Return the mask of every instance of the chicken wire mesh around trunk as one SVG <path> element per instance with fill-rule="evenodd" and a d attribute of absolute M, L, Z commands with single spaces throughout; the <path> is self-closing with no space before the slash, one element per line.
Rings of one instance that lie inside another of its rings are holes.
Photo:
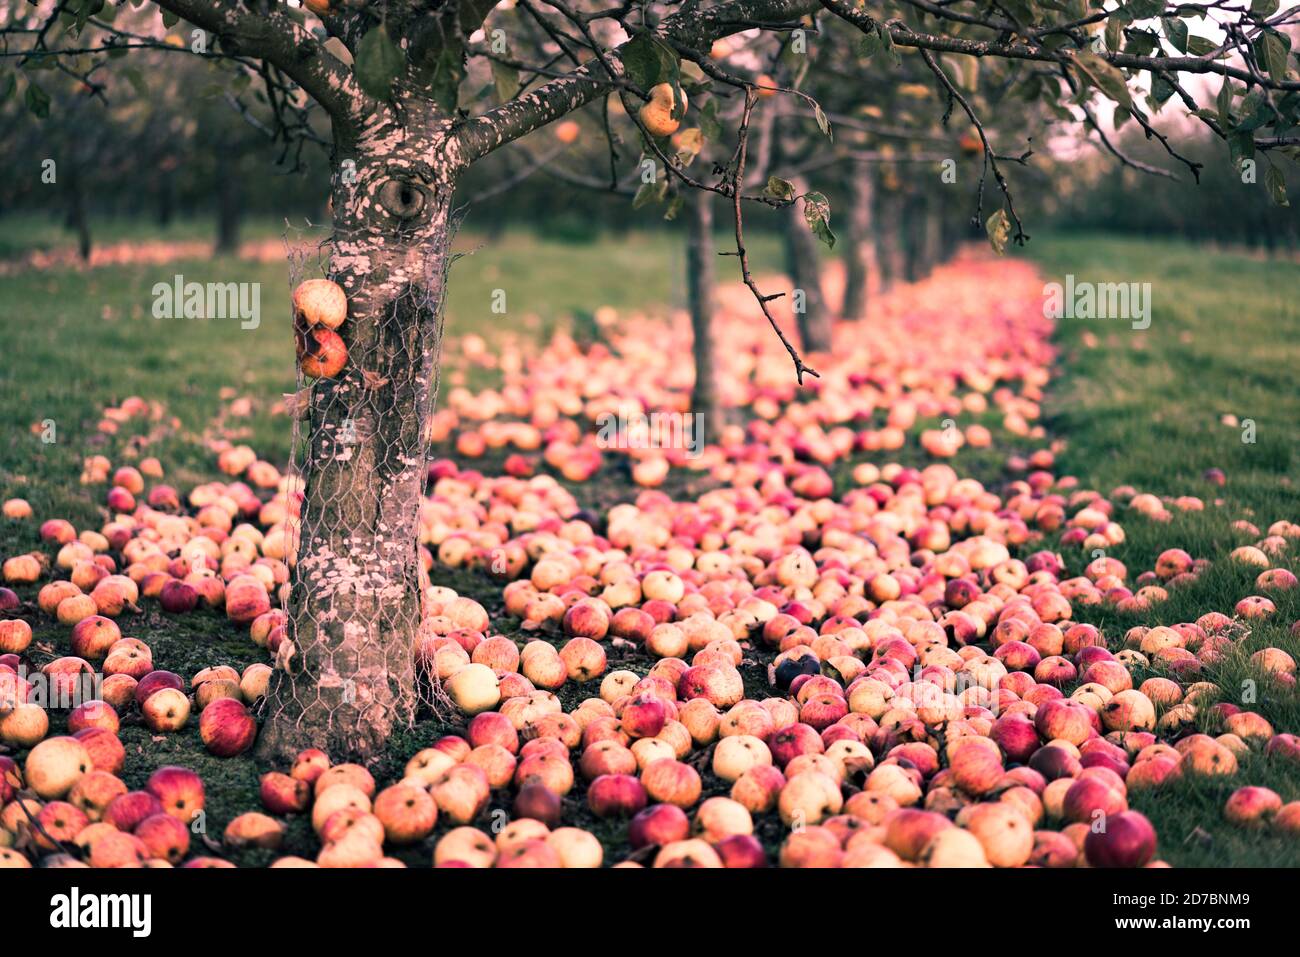
<path fill-rule="evenodd" d="M 418 548 L 419 515 L 429 460 L 429 430 L 437 395 L 450 228 L 447 241 L 428 245 L 376 242 L 374 236 L 333 233 L 317 239 L 307 230 L 286 235 L 292 289 L 307 280 L 324 276 L 343 285 L 349 300 L 348 318 L 337 331 L 347 349 L 346 363 L 336 376 L 311 379 L 298 367 L 289 476 L 291 573 L 285 636 L 275 652 L 275 676 L 263 712 L 266 750 L 283 753 L 305 745 L 360 757 L 378 752 L 392 729 L 411 724 L 422 704 L 442 713 L 447 701 L 434 677 L 416 672 L 415 653 L 425 633 L 428 580 Z M 318 347 L 301 315 L 294 315 L 294 333 L 299 356 Z M 361 271 L 356 249 L 369 250 Z"/>

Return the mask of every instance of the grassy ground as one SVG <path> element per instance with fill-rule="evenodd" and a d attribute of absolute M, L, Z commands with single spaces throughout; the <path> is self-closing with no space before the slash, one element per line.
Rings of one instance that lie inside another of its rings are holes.
<path fill-rule="evenodd" d="M 1123 483 L 1163 496 L 1196 495 L 1207 503 L 1204 512 L 1175 512 L 1170 524 L 1124 518 L 1126 541 L 1109 552 L 1132 571 L 1150 569 L 1160 551 L 1174 546 L 1217 561 L 1203 577 L 1145 615 L 1082 614 L 1111 633 L 1130 627 L 1190 621 L 1211 609 L 1229 613 L 1238 599 L 1255 593 L 1256 569 L 1227 562 L 1227 552 L 1256 538 L 1231 530 L 1231 521 L 1243 517 L 1265 530 L 1273 521 L 1300 519 L 1300 491 L 1292 480 L 1292 450 L 1300 445 L 1300 395 L 1292 380 L 1300 358 L 1300 309 L 1292 294 L 1300 280 L 1300 266 L 1205 250 L 1175 242 L 1088 237 L 1050 238 L 1030 244 L 1046 280 L 1062 282 L 1070 272 L 1081 282 L 1151 282 L 1151 327 L 1140 332 L 1121 320 L 1064 320 L 1057 326 L 1063 375 L 1054 382 L 1047 405 L 1049 431 L 1068 440 L 1060 469 L 1104 493 Z M 1158 825 L 1162 855 L 1178 865 L 1295 865 L 1295 844 L 1240 831 L 1222 824 L 1221 807 L 1230 791 L 1244 781 L 1274 788 L 1287 800 L 1300 799 L 1300 780 L 1258 760 L 1243 763 L 1241 780 L 1149 792 L 1135 804 Z M 1254 685 L 1244 659 L 1256 649 L 1276 645 L 1300 657 L 1300 643 L 1287 630 L 1300 616 L 1300 600 L 1273 595 L 1279 614 L 1254 629 L 1237 654 L 1212 675 L 1228 699 L 1265 715 L 1279 731 L 1300 728 L 1300 701 L 1295 692 Z M 1255 421 L 1255 443 L 1242 442 L 1243 428 L 1222 424 L 1225 414 Z M 1221 488 L 1202 478 L 1207 468 L 1222 468 L 1228 480 Z M 1296 571 L 1295 555 L 1280 563 Z"/>
<path fill-rule="evenodd" d="M 1217 559 L 1250 538 L 1230 531 L 1231 520 L 1246 516 L 1263 527 L 1277 519 L 1300 519 L 1287 474 L 1291 449 L 1300 437 L 1300 395 L 1285 386 L 1297 359 L 1297 307 L 1283 292 L 1296 288 L 1297 266 L 1201 252 L 1181 244 L 1090 238 L 1035 240 L 1033 253 L 1048 279 L 1153 282 L 1152 327 L 1140 333 L 1114 320 L 1063 321 L 1059 334 L 1063 365 L 1047 404 L 1049 430 L 1068 439 L 1062 468 L 1103 493 L 1120 483 L 1164 495 L 1191 494 L 1225 503 L 1160 524 L 1124 516 L 1128 539 L 1112 551 L 1136 576 L 1168 546 Z M 275 462 L 288 450 L 287 419 L 269 414 L 271 405 L 294 381 L 285 309 L 289 280 L 284 265 L 212 259 L 170 264 L 0 277 L 0 317 L 11 330 L 0 373 L 0 497 L 22 495 L 39 515 L 99 525 L 101 491 L 76 484 L 82 457 L 100 450 L 96 424 L 101 407 L 133 394 L 162 399 L 180 424 L 150 446 L 180 487 L 212 477 L 212 459 L 199 440 L 221 411 L 220 390 L 231 386 L 254 401 L 236 434 Z M 487 245 L 467 235 L 457 245 L 469 255 L 453 267 L 448 335 L 516 333 L 539 336 L 576 311 L 607 304 L 624 311 L 650 303 L 681 304 L 681 246 L 665 235 L 572 246 L 513 235 Z M 1134 802 L 1157 824 L 1161 857 L 1177 865 L 1277 865 L 1294 863 L 1294 845 L 1225 827 L 1219 809 L 1232 787 L 1245 782 L 1272 786 L 1287 800 L 1300 799 L 1300 782 L 1252 760 L 1236 781 L 1177 787 Z M 256 807 L 257 768 L 249 761 L 219 761 L 205 754 L 194 721 L 184 733 L 153 740 L 141 727 L 124 727 L 129 785 L 138 787 L 156 765 L 181 762 L 198 770 L 209 784 L 209 816 L 216 833 L 234 814 Z M 153 605 L 128 630 L 152 645 L 159 665 L 188 676 L 205 665 L 263 660 L 245 636 L 216 615 L 166 616 Z M 241 330 L 235 321 L 161 320 L 151 317 L 152 285 L 178 273 L 193 281 L 262 282 L 263 322 L 256 330 Z M 1219 560 L 1198 583 L 1142 617 L 1080 611 L 1116 636 L 1132 625 L 1183 622 L 1254 593 L 1254 572 Z M 1008 452 L 1026 447 L 1000 432 L 995 451 L 965 449 L 953 463 L 960 472 L 996 482 Z M 500 609 L 500 586 L 472 574 L 439 572 L 437 579 L 482 602 L 505 634 L 514 630 Z M 1300 654 L 1286 627 L 1300 616 L 1300 601 L 1281 596 L 1276 623 L 1262 625 L 1245 643 L 1246 652 L 1273 644 Z M 1254 705 L 1281 730 L 1300 730 L 1297 694 L 1259 686 Z M 404 759 L 444 730 L 425 721 L 395 740 L 390 759 L 373 769 L 381 780 L 397 777 Z M 577 794 L 567 801 L 565 820 L 589 827 L 613 849 L 623 844 L 623 826 L 592 819 Z M 612 472 L 574 491 L 583 502 L 607 503 L 629 493 L 622 475 Z M 0 523 L 0 555 L 14 554 L 37 545 L 31 524 Z M 1248 671 L 1242 654 L 1213 675 L 1232 700 L 1241 700 Z M 1240 430 L 1219 424 L 1225 413 L 1256 421 L 1257 442 L 1243 445 Z M 315 853 L 305 821 L 291 825 L 287 850 Z M 36 637 L 56 652 L 67 644 L 66 628 L 39 626 Z M 58 441 L 45 445 L 29 426 L 54 419 Z M 1224 469 L 1229 481 L 1220 489 L 1200 478 L 1210 465 Z M 888 459 L 923 464 L 926 456 L 911 444 Z M 507 289 L 507 314 L 490 312 L 492 291 Z M 611 659 L 611 666 L 647 671 L 650 661 Z M 1092 557 L 1076 550 L 1065 554 L 1073 573 Z M 404 854 L 411 863 L 428 862 L 427 847 Z M 564 687 L 562 697 L 578 699 L 595 689 Z M 118 439 L 102 449 L 116 461 Z M 836 470 L 842 485 L 852 462 Z M 775 847 L 781 834 L 760 835 Z"/>

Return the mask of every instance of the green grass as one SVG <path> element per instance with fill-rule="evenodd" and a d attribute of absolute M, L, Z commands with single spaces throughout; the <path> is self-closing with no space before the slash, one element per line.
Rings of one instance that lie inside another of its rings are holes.
<path fill-rule="evenodd" d="M 273 403 L 294 387 L 294 360 L 288 313 L 289 269 L 286 263 L 262 263 L 221 257 L 159 265 L 136 265 L 80 271 L 63 269 L 0 277 L 0 320 L 13 330 L 0 371 L 0 486 L 29 499 L 38 512 L 84 520 L 96 514 L 74 482 L 84 456 L 99 452 L 96 427 L 102 407 L 132 395 L 163 400 L 182 427 L 162 433 L 148 451 L 166 463 L 178 484 L 204 480 L 212 458 L 195 439 L 220 411 L 219 391 L 229 387 L 253 399 L 253 412 L 246 420 L 233 422 L 241 437 L 273 461 L 284 461 L 289 451 L 288 420 L 269 414 Z M 490 243 L 470 233 L 457 238 L 455 249 L 465 254 L 452 266 L 445 335 L 479 334 L 491 342 L 506 334 L 540 338 L 578 312 L 606 304 L 623 311 L 681 305 L 684 285 L 681 242 L 668 233 L 586 243 L 561 243 L 513 233 Z M 187 281 L 261 283 L 261 324 L 244 330 L 237 320 L 157 319 L 152 314 L 154 284 L 171 282 L 178 273 Z M 759 241 L 754 259 L 758 268 L 775 260 L 773 243 Z M 53 421 L 57 441 L 46 445 L 30 426 Z M 494 291 L 506 291 L 506 314 L 492 312 Z"/>
<path fill-rule="evenodd" d="M 1122 483 L 1163 495 L 1192 494 L 1225 502 L 1162 524 L 1120 512 L 1128 539 L 1110 551 L 1136 576 L 1170 546 L 1216 562 L 1198 582 L 1142 616 L 1079 608 L 1078 617 L 1102 625 L 1115 643 L 1131 625 L 1191 621 L 1209 609 L 1227 611 L 1253 588 L 1254 571 L 1224 561 L 1230 548 L 1252 540 L 1228 527 L 1243 516 L 1264 527 L 1276 519 L 1300 519 L 1288 473 L 1291 449 L 1300 438 L 1300 395 L 1287 381 L 1299 358 L 1297 306 L 1287 298 L 1300 278 L 1294 265 L 1205 252 L 1185 245 L 1094 237 L 1051 237 L 1034 242 L 1032 254 L 1048 279 L 1153 282 L 1152 326 L 1142 334 L 1115 320 L 1066 320 L 1059 328 L 1061 364 L 1045 405 L 1049 432 L 1066 440 L 1060 468 L 1103 493 Z M 125 435 L 104 440 L 95 429 L 101 409 L 132 394 L 164 401 L 177 427 L 161 427 L 143 453 L 158 456 L 180 488 L 212 478 L 214 460 L 201 441 L 205 429 L 216 428 L 223 387 L 253 398 L 250 417 L 221 422 L 222 433 L 247 442 L 272 461 L 283 462 L 289 446 L 288 419 L 269 413 L 273 402 L 293 387 L 293 357 L 287 317 L 287 266 L 218 258 L 173 264 L 0 276 L 0 317 L 9 331 L 0 380 L 0 497 L 23 495 L 41 517 L 66 516 L 81 527 L 102 524 L 102 488 L 77 484 L 82 457 L 102 450 L 117 464 Z M 571 245 L 512 233 L 492 243 L 465 234 L 451 278 L 447 335 L 542 337 L 575 314 L 608 304 L 623 312 L 682 305 L 682 245 L 667 233 Z M 1244 783 L 1270 785 L 1288 800 L 1300 799 L 1300 778 L 1256 757 L 1233 780 L 1182 784 L 1134 799 L 1158 826 L 1161 857 L 1177 865 L 1245 866 L 1294 864 L 1294 844 L 1225 826 L 1220 811 L 1228 792 Z M 183 733 L 154 740 L 139 726 L 125 726 L 129 785 L 138 787 L 159 764 L 186 763 L 208 781 L 210 836 L 236 814 L 256 807 L 257 767 L 249 760 L 219 761 L 204 752 L 193 721 Z M 151 605 L 123 625 L 152 646 L 160 666 L 188 675 L 206 665 L 264 660 L 244 634 L 217 615 L 167 616 Z M 262 324 L 242 331 L 234 321 L 162 320 L 151 317 L 152 285 L 178 273 L 190 280 L 262 283 Z M 1236 701 L 1252 674 L 1247 654 L 1272 644 L 1300 653 L 1287 627 L 1300 616 L 1300 596 L 1277 596 L 1277 618 L 1256 627 L 1236 655 L 1209 675 Z M 963 449 L 953 466 L 993 486 L 1003 479 L 1006 455 L 1035 447 L 1004 434 L 991 414 L 985 422 L 998 438 L 992 450 Z M 438 569 L 435 578 L 484 603 L 502 633 L 522 635 L 502 609 L 500 585 L 476 574 Z M 405 759 L 447 729 L 426 720 L 399 734 L 373 770 L 382 783 L 398 778 Z M 1256 709 L 1282 730 L 1300 731 L 1300 701 L 1295 693 L 1258 682 Z M 566 800 L 565 820 L 593 829 L 615 861 L 624 851 L 624 825 L 595 820 L 576 793 Z M 622 472 L 612 465 L 593 482 L 572 489 L 584 504 L 601 507 L 634 494 Z M 37 547 L 33 523 L 0 522 L 0 556 Z M 31 614 L 39 640 L 66 654 L 67 630 Z M 301 819 L 290 826 L 286 851 L 314 855 L 309 828 Z M 1258 442 L 1243 445 L 1240 430 L 1218 424 L 1224 413 L 1255 419 Z M 913 432 L 905 449 L 876 460 L 926 464 Z M 57 425 L 57 441 L 46 445 L 29 427 L 49 418 Z M 611 655 L 611 666 L 646 672 L 649 659 Z M 1218 489 L 1200 477 L 1212 465 L 1228 473 L 1227 485 Z M 1093 556 L 1062 548 L 1073 574 Z M 780 827 L 764 826 L 760 835 L 771 850 L 781 843 Z M 506 315 L 490 311 L 494 289 L 507 290 Z M 561 695 L 569 705 L 595 689 L 565 686 Z M 409 863 L 428 863 L 427 846 L 401 853 Z M 770 269 L 776 250 L 762 242 L 757 265 Z M 841 490 L 849 485 L 850 461 L 832 470 Z M 746 669 L 747 690 L 758 694 L 762 669 Z M 263 863 L 266 853 L 239 855 L 240 863 Z M 704 766 L 706 793 L 719 790 Z M 1058 548 L 1054 537 L 1032 547 Z M 1293 555 L 1278 562 L 1296 569 Z"/>
<path fill-rule="evenodd" d="M 124 242 L 191 241 L 212 242 L 216 234 L 214 220 L 204 217 L 183 217 L 174 219 L 164 227 L 149 219 L 117 217 L 91 217 L 90 226 L 93 247 L 101 247 Z M 34 251 L 46 252 L 66 248 L 75 249 L 77 242 L 76 233 L 49 216 L 30 213 L 17 213 L 0 218 L 0 260 L 15 258 Z M 283 230 L 283 222 L 269 217 L 252 217 L 241 224 L 241 238 L 246 241 L 279 236 Z"/>
<path fill-rule="evenodd" d="M 1151 324 L 1143 332 L 1118 319 L 1062 319 L 1056 332 L 1063 374 L 1051 385 L 1045 407 L 1048 430 L 1068 442 L 1059 459 L 1060 471 L 1105 494 L 1120 484 L 1163 496 L 1195 495 L 1207 503 L 1204 512 L 1174 511 L 1170 523 L 1152 522 L 1135 513 L 1119 514 L 1127 539 L 1106 553 L 1126 564 L 1131 577 L 1152 567 L 1161 550 L 1176 547 L 1215 562 L 1199 580 L 1140 616 L 1080 609 L 1079 617 L 1103 627 L 1109 636 L 1121 637 L 1128 627 L 1192 621 L 1211 609 L 1230 614 L 1239 598 L 1258 593 L 1253 582 L 1259 570 L 1227 561 L 1228 551 L 1257 538 L 1230 528 L 1233 520 L 1248 519 L 1265 532 L 1272 521 L 1300 519 L 1300 493 L 1291 478 L 1292 451 L 1300 442 L 1300 396 L 1291 379 L 1300 361 L 1300 310 L 1292 294 L 1300 282 L 1300 265 L 1205 250 L 1178 242 L 1084 236 L 1036 238 L 1029 251 L 1048 281 L 1133 282 L 1151 282 Z M 1257 755 L 1231 780 L 1182 785 L 1145 794 L 1134 803 L 1157 823 L 1163 857 L 1180 866 L 1295 865 L 1295 843 L 1234 828 L 1222 821 L 1222 803 L 1235 787 L 1248 782 L 1274 788 L 1287 800 L 1300 800 L 1300 774 L 1267 764 Z M 1264 714 L 1279 732 L 1300 728 L 1300 694 L 1259 681 L 1248 654 L 1268 646 L 1281 647 L 1300 659 L 1300 643 L 1288 630 L 1300 617 L 1300 596 L 1272 594 L 1278 614 L 1254 627 L 1235 653 L 1207 676 L 1222 688 L 1222 699 Z M 1226 413 L 1256 422 L 1256 443 L 1243 443 L 1241 428 L 1221 424 Z M 1202 477 L 1213 466 L 1228 476 L 1222 488 Z M 1295 544 L 1276 565 L 1299 570 Z M 1092 558 L 1077 551 L 1065 555 L 1074 572 Z"/>

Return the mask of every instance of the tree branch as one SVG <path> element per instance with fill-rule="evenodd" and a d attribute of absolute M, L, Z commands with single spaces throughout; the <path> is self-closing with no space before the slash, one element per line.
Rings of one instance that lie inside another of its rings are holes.
<path fill-rule="evenodd" d="M 461 149 L 460 162 L 468 163 L 588 103 L 617 86 L 624 75 L 619 46 L 602 62 L 590 61 L 567 75 L 548 82 L 530 93 L 465 122 L 458 134 Z M 754 22 L 782 24 L 818 10 L 818 0 L 732 0 L 706 10 L 688 9 L 666 18 L 656 33 L 669 44 L 705 49 L 715 40 L 748 29 Z M 606 74 L 607 68 L 615 74 L 613 81 Z"/>
<path fill-rule="evenodd" d="M 233 52 L 266 60 L 281 70 L 317 101 L 332 117 L 342 118 L 355 112 L 356 104 L 368 101 L 357 85 L 348 67 L 327 51 L 308 30 L 281 11 L 273 10 L 261 15 L 238 9 L 217 0 L 152 0 L 156 5 L 221 38 L 224 44 L 236 47 Z"/>

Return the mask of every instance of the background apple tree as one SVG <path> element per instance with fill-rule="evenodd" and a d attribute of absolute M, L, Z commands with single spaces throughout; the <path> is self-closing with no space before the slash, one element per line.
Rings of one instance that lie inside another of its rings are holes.
<path fill-rule="evenodd" d="M 347 291 L 346 361 L 338 375 L 314 381 L 303 398 L 300 537 L 289 602 L 290 638 L 273 682 L 258 750 L 266 758 L 284 758 L 309 745 L 361 760 L 380 750 L 394 727 L 412 720 L 419 701 L 414 655 L 424 620 L 419 510 L 427 474 L 427 418 L 437 391 L 441 319 L 458 182 L 475 164 L 531 132 L 583 109 L 593 113 L 606 143 L 608 179 L 616 185 L 651 163 L 656 175 L 638 183 L 636 203 L 661 202 L 674 213 L 701 196 L 734 225 L 734 243 L 714 265 L 738 273 L 754 295 L 755 315 L 782 338 L 799 381 L 816 373 L 784 331 L 749 265 L 743 224 L 749 211 L 786 210 L 816 238 L 831 245 L 837 218 L 817 182 L 823 150 L 846 162 L 836 175 L 867 190 L 865 165 L 888 161 L 874 180 L 875 235 L 899 239 L 914 221 L 955 204 L 981 224 L 996 251 L 1028 239 L 1011 182 L 1027 151 L 1023 143 L 995 144 L 992 132 L 1026 110 L 1085 127 L 1118 163 L 1195 182 L 1202 167 L 1152 124 L 1156 114 L 1178 112 L 1208 127 L 1224 146 L 1221 161 L 1259 179 L 1277 204 L 1287 203 L 1282 162 L 1299 146 L 1300 88 L 1289 33 L 1299 14 L 1270 0 L 1201 3 L 971 0 L 858 3 L 853 0 L 513 0 L 307 0 L 305 7 L 271 0 L 0 0 L 0 94 L 42 117 L 64 108 L 68 90 L 110 109 L 108 76 L 131 70 L 133 51 L 152 50 L 209 60 L 238 108 L 266 135 L 268 157 L 319 139 L 329 147 L 333 220 L 325 272 Z M 908 149 L 867 149 L 873 126 L 902 143 L 911 134 L 955 138 L 981 171 L 963 198 L 903 173 Z M 1167 154 L 1165 167 L 1132 159 L 1113 141 L 1120 127 L 1139 128 Z M 642 107 L 653 93 L 671 106 L 648 129 Z M 824 349 L 828 330 L 808 322 L 804 345 Z M 796 31 L 809 53 L 801 63 L 786 55 Z M 834 117 L 853 110 L 840 134 Z M 715 43 L 739 37 L 732 51 Z"/>

